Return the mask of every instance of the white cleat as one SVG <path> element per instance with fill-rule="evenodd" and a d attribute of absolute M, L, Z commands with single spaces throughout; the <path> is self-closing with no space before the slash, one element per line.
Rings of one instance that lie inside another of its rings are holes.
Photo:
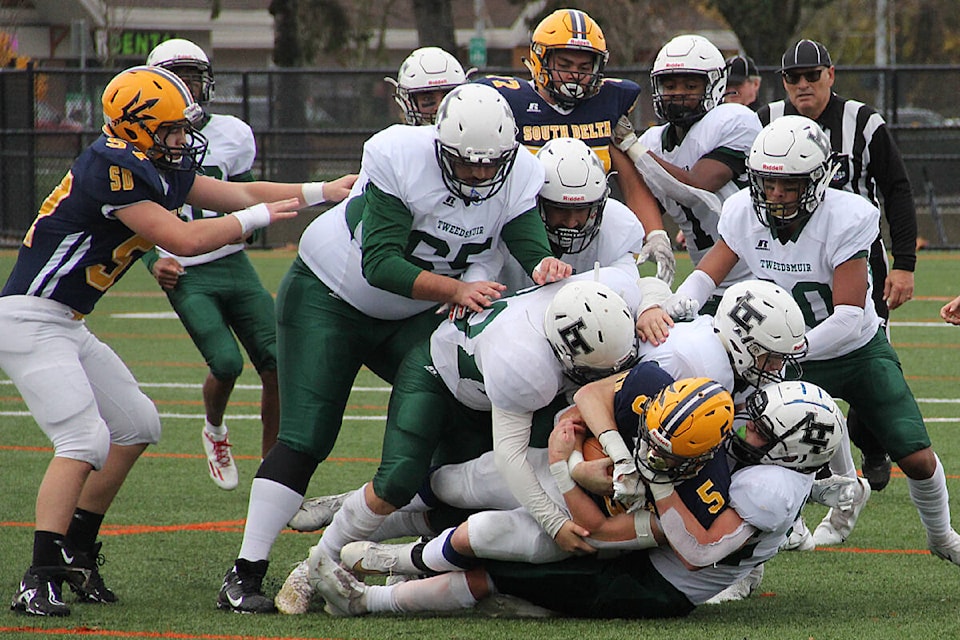
<path fill-rule="evenodd" d="M 382 544 L 366 541 L 350 542 L 341 549 L 340 559 L 343 566 L 358 575 L 419 575 L 427 571 L 424 567 L 416 565 L 413 558 L 422 554 L 422 550 L 425 543 L 419 541 L 403 544 Z"/>
<path fill-rule="evenodd" d="M 757 590 L 762 581 L 764 570 L 764 563 L 754 567 L 748 575 L 739 581 L 728 587 L 705 602 L 705 604 L 721 604 L 725 602 L 736 601 L 745 599 Z"/>
<path fill-rule="evenodd" d="M 231 452 L 231 446 L 227 432 L 222 436 L 214 436 L 204 428 L 201 435 L 207 459 L 209 475 L 219 488 L 226 490 L 234 490 L 238 485 L 238 471 Z"/>
<path fill-rule="evenodd" d="M 868 481 L 862 478 L 857 479 L 863 491 L 859 499 L 854 501 L 853 505 L 847 509 L 830 508 L 826 515 L 816 528 L 813 534 L 813 540 L 816 546 L 831 546 L 840 544 L 846 540 L 852 532 L 862 510 L 870 496 L 871 490 Z"/>
<path fill-rule="evenodd" d="M 801 515 L 795 522 L 790 534 L 785 542 L 781 545 L 780 550 L 785 551 L 810 551 L 816 549 L 816 544 L 812 535 Z"/>
<path fill-rule="evenodd" d="M 935 540 L 928 535 L 928 545 L 932 554 L 940 559 L 947 560 L 957 565 L 960 565 L 960 534 L 953 530 L 943 539 Z"/>
<path fill-rule="evenodd" d="M 341 494 L 317 497 L 304 500 L 296 513 L 289 522 L 288 526 L 298 531 L 309 532 L 318 530 L 329 525 L 342 506 L 343 500 L 353 492 L 346 492 Z"/>
<path fill-rule="evenodd" d="M 363 615 L 368 613 L 365 601 L 366 585 L 358 581 L 347 571 L 326 555 L 318 545 L 313 547 L 307 561 L 308 571 L 308 579 L 315 592 L 323 596 L 326 602 L 324 609 L 329 615 L 337 617 L 351 617 Z"/>
<path fill-rule="evenodd" d="M 307 560 L 298 563 L 288 576 L 275 598 L 275 606 L 280 613 L 291 615 L 297 615 L 307 613 L 315 591 L 308 580 L 308 571 Z"/>

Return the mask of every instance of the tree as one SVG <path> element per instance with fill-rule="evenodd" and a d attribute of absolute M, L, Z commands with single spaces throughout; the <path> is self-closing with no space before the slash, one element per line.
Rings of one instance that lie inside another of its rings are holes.
<path fill-rule="evenodd" d="M 413 7 L 419 42 L 419 46 L 437 46 L 455 55 L 457 49 L 451 4 L 451 0 L 413 0 Z"/>

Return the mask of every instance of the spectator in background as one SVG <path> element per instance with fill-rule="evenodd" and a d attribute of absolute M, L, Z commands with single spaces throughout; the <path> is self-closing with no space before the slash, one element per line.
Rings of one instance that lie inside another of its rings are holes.
<path fill-rule="evenodd" d="M 753 59 L 745 55 L 739 55 L 726 58 L 727 74 L 727 91 L 724 98 L 724 102 L 734 102 L 747 106 L 755 112 L 765 105 L 759 98 L 759 91 L 762 80 Z"/>

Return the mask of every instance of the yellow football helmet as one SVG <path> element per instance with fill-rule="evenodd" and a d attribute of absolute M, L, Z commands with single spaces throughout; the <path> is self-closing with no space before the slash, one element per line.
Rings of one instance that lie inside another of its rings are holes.
<path fill-rule="evenodd" d="M 207 140 L 193 127 L 202 120 L 204 112 L 182 80 L 173 73 L 163 68 L 150 66 L 136 66 L 121 72 L 112 79 L 103 92 L 102 103 L 104 122 L 102 130 L 106 135 L 127 141 L 146 154 L 159 169 L 194 170 L 200 167 L 207 148 Z M 171 147 L 158 134 L 158 130 L 165 127 L 183 127 L 187 133 L 184 146 Z"/>
<path fill-rule="evenodd" d="M 636 464 L 666 475 L 671 481 L 694 477 L 720 446 L 731 432 L 734 418 L 734 405 L 731 395 L 717 382 L 708 378 L 688 378 L 676 381 L 645 402 L 640 417 L 639 437 L 645 445 L 636 447 Z"/>
<path fill-rule="evenodd" d="M 530 72 L 537 88 L 544 91 L 563 108 L 571 108 L 581 101 L 590 98 L 599 92 L 603 78 L 603 72 L 609 56 L 604 35 L 598 24 L 583 11 L 572 9 L 562 9 L 554 12 L 541 21 L 532 34 L 529 59 L 523 59 Z M 563 82 L 555 81 L 556 71 L 553 66 L 552 53 L 558 49 L 585 51 L 594 54 L 593 70 L 589 73 L 573 73 L 571 80 Z"/>

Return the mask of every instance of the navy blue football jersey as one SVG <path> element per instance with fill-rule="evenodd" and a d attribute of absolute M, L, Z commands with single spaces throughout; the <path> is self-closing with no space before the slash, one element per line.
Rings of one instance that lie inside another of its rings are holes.
<path fill-rule="evenodd" d="M 159 171 L 144 154 L 123 140 L 102 135 L 77 158 L 64 178 L 45 200 L 23 240 L 16 263 L 0 295 L 29 295 L 56 300 L 83 314 L 89 313 L 100 298 L 153 244 L 137 235 L 112 214 L 117 208 L 145 201 L 152 201 L 174 212 L 183 205 L 197 174 L 193 171 Z"/>
<path fill-rule="evenodd" d="M 653 361 L 642 361 L 619 379 L 614 398 L 615 420 L 618 428 L 628 446 L 634 446 L 639 428 L 639 419 L 644 399 L 653 397 L 675 380 Z M 703 466 L 697 475 L 676 485 L 675 489 L 683 502 L 704 528 L 709 528 L 716 517 L 729 505 L 730 470 L 722 448 L 712 459 Z"/>
<path fill-rule="evenodd" d="M 610 171 L 610 138 L 614 127 L 621 116 L 630 114 L 640 96 L 640 87 L 635 82 L 623 79 L 605 78 L 597 95 L 578 103 L 569 113 L 561 113 L 548 103 L 536 90 L 531 81 L 505 76 L 489 76 L 476 81 L 496 88 L 511 106 L 518 129 L 518 141 L 534 153 L 549 140 L 554 138 L 569 137 L 581 139 L 594 151 L 603 162 L 606 170 Z"/>

